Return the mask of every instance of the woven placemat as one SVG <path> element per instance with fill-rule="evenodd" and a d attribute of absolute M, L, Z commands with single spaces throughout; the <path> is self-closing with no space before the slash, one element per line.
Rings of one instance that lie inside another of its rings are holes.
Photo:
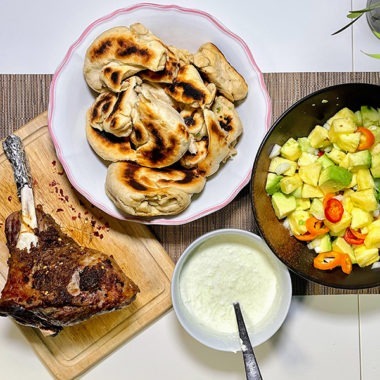
<path fill-rule="evenodd" d="M 48 106 L 49 88 L 53 75 L 35 74 L 26 75 L 0 75 L 0 110 L 0 138 L 19 128 L 38 115 L 46 110 Z M 256 226 L 252 213 L 248 186 L 246 186 L 230 204 L 221 210 L 198 220 L 181 226 L 154 226 L 150 227 L 172 259 L 177 261 L 182 252 L 195 238 L 207 232 L 220 228 L 237 228 L 257 232 Z M 337 73 L 268 73 L 263 75 L 272 101 L 272 121 L 276 120 L 288 107 L 307 94 L 327 86 L 343 83 L 359 82 L 380 84 L 380 73 Z M 307 281 L 291 273 L 293 286 L 293 294 L 298 295 L 323 294 L 350 294 L 354 293 L 367 294 L 380 294 L 380 287 L 357 291 L 343 290 L 326 287 Z"/>

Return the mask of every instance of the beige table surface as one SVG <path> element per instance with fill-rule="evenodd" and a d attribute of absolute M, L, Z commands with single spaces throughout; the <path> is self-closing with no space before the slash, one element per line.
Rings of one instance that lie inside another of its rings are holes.
<path fill-rule="evenodd" d="M 47 110 L 49 98 L 49 91 L 52 75 L 48 74 L 2 74 L 0 78 L 0 138 L 4 138 L 8 134 L 22 126 L 43 112 Z M 221 210 L 200 219 L 184 225 L 176 226 L 153 226 L 149 227 L 157 237 L 173 261 L 176 262 L 187 245 L 199 236 L 209 231 L 220 228 L 238 228 L 256 232 L 257 231 L 251 208 L 249 189 L 248 184 L 230 204 Z M 272 121 L 276 120 L 289 106 L 304 96 L 314 91 L 327 86 L 341 83 L 354 82 L 380 83 L 380 73 L 375 72 L 361 73 L 309 73 L 263 73 L 269 94 L 272 100 Z M 346 294 L 380 294 L 380 287 L 356 291 L 335 289 L 312 283 L 292 274 L 293 295 Z"/>

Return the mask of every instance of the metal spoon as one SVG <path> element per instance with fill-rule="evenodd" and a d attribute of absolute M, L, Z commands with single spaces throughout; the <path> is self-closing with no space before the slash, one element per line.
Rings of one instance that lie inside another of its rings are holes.
<path fill-rule="evenodd" d="M 241 341 L 241 345 L 245 367 L 246 377 L 247 380 L 262 380 L 262 378 L 256 359 L 250 340 L 245 324 L 241 311 L 239 303 L 235 302 L 233 304 L 237 321 L 239 334 Z"/>

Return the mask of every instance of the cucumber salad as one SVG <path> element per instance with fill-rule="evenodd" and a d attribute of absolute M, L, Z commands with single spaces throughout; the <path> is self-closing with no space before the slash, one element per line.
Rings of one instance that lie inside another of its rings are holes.
<path fill-rule="evenodd" d="M 369 106 L 362 106 L 359 111 L 343 107 L 323 125 L 316 125 L 307 137 L 289 138 L 282 146 L 275 145 L 270 154 L 270 163 L 266 183 L 266 192 L 270 197 L 275 214 L 294 237 L 303 242 L 316 253 L 313 263 L 315 268 L 322 270 L 330 270 L 338 268 L 348 275 L 352 270 L 352 264 L 362 267 L 379 265 L 380 231 L 380 213 L 379 209 L 380 189 L 380 110 Z"/>

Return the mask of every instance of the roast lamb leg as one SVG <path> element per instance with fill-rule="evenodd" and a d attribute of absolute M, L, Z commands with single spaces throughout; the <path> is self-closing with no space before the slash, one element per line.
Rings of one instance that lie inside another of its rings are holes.
<path fill-rule="evenodd" d="M 63 233 L 59 226 L 49 214 L 45 213 L 39 204 L 35 209 L 32 181 L 26 156 L 21 140 L 16 135 L 10 135 L 3 143 L 3 148 L 13 168 L 17 191 L 21 201 L 21 211 L 10 214 L 5 221 L 5 234 L 9 252 L 7 281 L 2 291 L 0 301 L 0 316 L 9 316 L 15 319 L 18 323 L 40 329 L 46 335 L 55 335 L 64 327 L 84 321 L 98 314 L 112 311 L 129 305 L 135 298 L 139 290 L 138 286 L 123 272 L 112 256 L 80 245 L 70 237 Z"/>

